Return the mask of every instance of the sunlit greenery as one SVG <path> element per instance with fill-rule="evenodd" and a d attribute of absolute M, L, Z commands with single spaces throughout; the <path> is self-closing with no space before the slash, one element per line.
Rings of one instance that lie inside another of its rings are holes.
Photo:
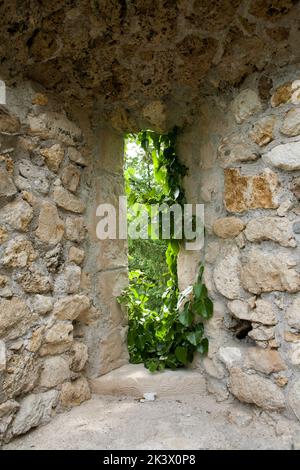
<path fill-rule="evenodd" d="M 129 286 L 119 298 L 119 302 L 127 307 L 129 322 L 128 345 L 131 363 L 142 363 L 152 371 L 168 368 L 182 367 L 192 360 L 195 351 L 205 354 L 208 349 L 208 342 L 204 335 L 204 328 L 200 320 L 209 318 L 212 314 L 212 304 L 207 295 L 207 291 L 202 282 L 203 269 L 201 269 L 191 297 L 179 312 L 177 308 L 178 299 L 177 258 L 181 242 L 175 238 L 174 232 L 171 228 L 170 240 L 152 239 L 153 238 L 133 240 L 129 239 L 129 259 L 130 281 Z M 186 202 L 181 180 L 188 170 L 180 163 L 176 153 L 176 130 L 168 135 L 160 135 L 150 131 L 145 131 L 135 135 L 128 135 L 126 139 L 125 161 L 124 166 L 126 190 L 129 208 L 128 215 L 129 221 L 138 215 L 139 203 L 145 204 L 150 216 L 150 205 L 164 203 L 170 206 L 175 203 L 182 205 Z"/>

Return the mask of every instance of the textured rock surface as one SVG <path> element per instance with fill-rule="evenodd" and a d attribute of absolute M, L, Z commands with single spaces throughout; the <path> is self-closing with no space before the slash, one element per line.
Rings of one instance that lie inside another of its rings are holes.
<path fill-rule="evenodd" d="M 213 276 L 216 287 L 220 293 L 229 299 L 233 299 L 238 298 L 242 296 L 242 285 L 240 279 L 240 271 L 241 267 L 239 251 L 238 248 L 233 246 L 226 251 L 221 261 L 217 263 L 214 269 Z"/>
<path fill-rule="evenodd" d="M 282 246 L 289 247 L 295 247 L 297 244 L 293 234 L 292 228 L 291 224 L 288 219 L 283 218 L 279 217 L 261 217 L 263 218 L 252 219 L 247 225 L 245 232 L 246 237 L 249 241 L 254 242 L 259 242 L 265 240 L 271 240 L 278 243 Z"/>
<path fill-rule="evenodd" d="M 281 130 L 282 133 L 288 136 L 296 136 L 300 134 L 300 110 L 299 108 L 296 108 L 289 110 L 285 117 Z"/>
<path fill-rule="evenodd" d="M 82 377 L 72 382 L 68 382 L 63 384 L 60 396 L 60 400 L 63 407 L 71 407 L 79 405 L 84 401 L 89 400 L 91 397 L 89 386 L 87 380 L 83 377 Z"/>
<path fill-rule="evenodd" d="M 261 104 L 258 96 L 254 91 L 250 89 L 246 89 L 241 92 L 234 100 L 232 104 L 232 109 L 236 120 L 239 124 L 246 120 L 252 115 L 260 111 L 261 109 Z"/>
<path fill-rule="evenodd" d="M 291 260 L 282 253 L 272 254 L 263 252 L 259 250 L 254 249 L 248 257 L 246 262 L 241 269 L 241 277 L 244 288 L 250 292 L 257 294 L 264 292 L 270 292 L 275 290 L 280 291 L 296 292 L 300 290 L 300 276 L 294 268 L 296 263 L 289 261 Z"/>
<path fill-rule="evenodd" d="M 230 374 L 230 389 L 234 396 L 243 402 L 256 404 L 258 406 L 267 410 L 279 410 L 285 407 L 285 400 L 282 391 L 270 380 L 263 378 L 256 374 L 249 374 L 243 371 L 239 368 L 232 368 Z"/>
<path fill-rule="evenodd" d="M 62 357 L 58 356 L 54 356 L 48 358 L 44 361 L 43 368 L 40 378 L 40 383 L 41 387 L 50 388 L 54 387 L 60 384 L 66 380 L 70 378 L 70 372 L 67 360 Z"/>
<path fill-rule="evenodd" d="M 293 299 L 292 303 L 288 309 L 286 311 L 286 319 L 289 325 L 290 326 L 299 330 L 300 330 L 300 297 L 299 295 Z"/>
<path fill-rule="evenodd" d="M 54 306 L 54 313 L 53 311 L 55 317 L 61 320 L 73 320 L 90 308 L 90 302 L 87 296 L 81 295 L 75 295 L 73 296 L 69 296 L 61 299 L 56 302 Z"/>
<path fill-rule="evenodd" d="M 226 208 L 230 212 L 242 212 L 249 209 L 266 208 L 277 208 L 276 197 L 277 177 L 273 172 L 266 171 L 262 174 L 254 176 L 243 176 L 238 169 L 225 169 L 225 176 L 224 200 Z"/>
<path fill-rule="evenodd" d="M 291 171 L 300 170 L 300 142 L 289 142 L 291 143 L 282 144 L 275 147 L 267 153 L 264 157 L 265 161 L 273 166 L 283 170 Z"/>
<path fill-rule="evenodd" d="M 245 226 L 243 222 L 238 218 L 234 217 L 228 217 L 224 218 L 218 219 L 214 222 L 213 226 L 213 230 L 216 235 L 222 238 L 233 238 L 239 234 L 244 228 Z"/>
<path fill-rule="evenodd" d="M 47 202 L 42 202 L 41 208 L 39 216 L 38 227 L 36 232 L 36 236 L 42 241 L 53 245 L 57 244 L 62 239 L 64 232 L 64 223 L 60 218 L 56 207 L 54 204 Z"/>

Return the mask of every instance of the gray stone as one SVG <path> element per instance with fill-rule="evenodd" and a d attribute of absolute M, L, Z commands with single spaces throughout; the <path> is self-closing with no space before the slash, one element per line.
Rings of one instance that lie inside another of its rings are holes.
<path fill-rule="evenodd" d="M 9 174 L 5 169 L 1 168 L 0 169 L 0 198 L 6 197 L 10 197 L 14 196 L 17 192 L 17 189 L 14 184 Z"/>
<path fill-rule="evenodd" d="M 255 294 L 259 294 L 262 292 L 281 291 L 296 292 L 300 290 L 300 274 L 294 269 L 296 262 L 291 260 L 285 253 L 277 252 L 276 254 L 272 253 L 267 253 L 261 250 L 253 249 L 247 257 L 246 262 L 243 266 L 241 272 L 241 277 L 244 288 L 250 292 Z"/>
<path fill-rule="evenodd" d="M 232 110 L 237 123 L 241 123 L 248 119 L 252 115 L 258 113 L 261 109 L 261 103 L 259 98 L 256 92 L 250 89 L 245 89 L 238 94 L 232 103 Z"/>
<path fill-rule="evenodd" d="M 84 219 L 81 217 L 69 217 L 66 219 L 65 228 L 65 238 L 68 240 L 75 242 L 81 242 L 85 239 L 86 233 L 86 231 L 84 223 Z"/>
<path fill-rule="evenodd" d="M 56 386 L 60 384 L 66 380 L 70 378 L 70 373 L 69 366 L 67 360 L 60 356 L 54 356 L 47 358 L 44 362 L 42 372 L 40 378 L 40 386 L 42 387 L 51 388 Z"/>
<path fill-rule="evenodd" d="M 271 303 L 262 299 L 258 299 L 255 304 L 255 309 L 250 308 L 250 304 L 245 301 L 239 300 L 234 300 L 228 303 L 227 305 L 230 312 L 235 318 L 242 320 L 246 320 L 252 322 L 261 323 L 267 325 L 275 325 L 277 322 L 276 313 L 275 315 L 274 309 Z"/>
<path fill-rule="evenodd" d="M 300 169 L 300 142 L 291 142 L 287 143 L 278 145 L 265 154 L 263 158 L 267 164 L 271 164 L 277 168 L 288 171 L 294 171 Z"/>
<path fill-rule="evenodd" d="M 56 294 L 73 294 L 78 292 L 80 288 L 81 278 L 81 268 L 76 265 L 67 265 L 63 271 L 56 279 L 54 289 Z"/>
<path fill-rule="evenodd" d="M 63 168 L 61 176 L 62 182 L 65 188 L 70 191 L 74 193 L 77 189 L 80 181 L 80 176 L 81 174 L 79 169 L 74 165 L 70 164 Z"/>
<path fill-rule="evenodd" d="M 279 410 L 285 407 L 285 399 L 283 394 L 279 387 L 274 384 L 271 380 L 262 377 L 257 374 L 251 374 L 244 372 L 241 368 L 233 367 L 230 372 L 230 379 L 229 383 L 232 394 L 238 399 L 243 402 L 252 403 L 266 410 Z"/>
<path fill-rule="evenodd" d="M 49 181 L 46 174 L 45 170 L 38 167 L 34 165 L 29 161 L 24 159 L 20 162 L 18 166 L 20 175 L 24 177 L 30 183 L 30 188 L 39 192 L 42 194 L 47 194 L 49 191 Z"/>
<path fill-rule="evenodd" d="M 27 231 L 30 223 L 33 217 L 33 210 L 29 204 L 25 201 L 21 199 L 10 203 L 5 205 L 0 211 L 0 223 L 7 224 L 10 228 L 15 229 L 21 231 Z"/>
<path fill-rule="evenodd" d="M 52 112 L 42 113 L 37 116 L 33 115 L 29 115 L 27 119 L 29 124 L 30 129 L 29 132 L 33 135 L 39 136 L 44 139 L 51 139 L 58 140 L 67 145 L 73 145 L 80 141 L 82 137 L 81 130 L 73 123 L 60 113 Z"/>
<path fill-rule="evenodd" d="M 53 298 L 48 296 L 38 294 L 33 297 L 32 297 L 30 301 L 31 303 L 31 309 L 40 315 L 44 315 L 48 313 L 52 310 L 53 306 Z"/>
<path fill-rule="evenodd" d="M 286 310 L 286 320 L 290 327 L 300 330 L 300 294 L 293 299 L 292 305 Z"/>
<path fill-rule="evenodd" d="M 87 345 L 81 342 L 76 341 L 73 344 L 70 351 L 71 354 L 70 367 L 71 370 L 77 372 L 81 371 L 84 367 L 88 359 L 88 349 Z"/>
<path fill-rule="evenodd" d="M 242 286 L 240 278 L 240 271 L 241 267 L 239 250 L 236 246 L 232 246 L 226 249 L 221 260 L 217 262 L 213 273 L 213 277 L 217 290 L 228 299 L 234 299 L 242 297 Z"/>
<path fill-rule="evenodd" d="M 281 130 L 282 133 L 288 136 L 296 136 L 300 134 L 300 110 L 299 108 L 295 108 L 288 111 L 285 117 Z"/>
<path fill-rule="evenodd" d="M 289 220 L 285 218 L 281 217 L 262 217 L 260 218 L 252 219 L 247 225 L 244 233 L 245 233 L 247 239 L 252 242 L 258 242 L 266 240 L 271 240 L 278 243 L 282 246 L 287 247 L 296 247 L 297 245 L 296 241 L 293 235 L 291 224 Z"/>
<path fill-rule="evenodd" d="M 54 189 L 53 194 L 53 198 L 57 205 L 62 208 L 68 211 L 78 213 L 83 213 L 85 210 L 85 204 L 79 199 L 70 192 L 62 187 L 57 185 Z"/>
<path fill-rule="evenodd" d="M 39 425 L 47 423 L 50 419 L 52 415 L 52 409 L 56 406 L 58 395 L 58 393 L 55 389 L 44 393 L 32 394 L 24 398 L 20 404 L 20 408 L 12 424 L 12 434 L 17 435 L 24 434 L 30 429 Z"/>
<path fill-rule="evenodd" d="M 68 147 L 67 150 L 67 155 L 70 160 L 75 163 L 82 166 L 87 166 L 87 162 L 85 158 L 82 154 L 82 153 L 77 150 L 76 148 L 72 147 Z"/>
<path fill-rule="evenodd" d="M 84 295 L 71 295 L 73 296 L 68 296 L 61 299 L 56 302 L 54 306 L 54 311 L 53 313 L 56 318 L 62 320 L 74 320 L 80 315 L 86 312 L 90 307 L 90 301 L 88 297 Z"/>
<path fill-rule="evenodd" d="M 298 223 L 298 221 L 293 224 L 293 229 L 294 233 L 299 234 L 300 234 L 300 220 Z"/>
<path fill-rule="evenodd" d="M 29 293 L 38 294 L 44 294 L 50 292 L 52 289 L 52 279 L 47 271 L 37 265 L 32 265 L 24 272 L 20 273 L 16 275 L 16 279 L 21 285 L 25 292 Z"/>
<path fill-rule="evenodd" d="M 267 326 L 259 324 L 253 323 L 252 325 L 253 329 L 248 333 L 248 336 L 255 341 L 267 341 L 273 339 L 275 336 L 275 328 L 272 326 Z"/>

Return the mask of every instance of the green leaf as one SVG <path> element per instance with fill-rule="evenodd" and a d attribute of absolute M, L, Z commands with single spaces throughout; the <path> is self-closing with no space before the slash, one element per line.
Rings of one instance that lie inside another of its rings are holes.
<path fill-rule="evenodd" d="M 187 362 L 187 356 L 188 354 L 187 349 L 181 346 L 178 346 L 175 350 L 175 355 L 178 361 L 179 361 L 183 364 L 186 364 Z"/>
<path fill-rule="evenodd" d="M 208 352 L 209 345 L 207 337 L 206 339 L 205 337 L 197 347 L 197 351 L 202 355 L 206 355 Z"/>
<path fill-rule="evenodd" d="M 179 315 L 179 322 L 186 327 L 188 327 L 192 324 L 194 317 L 194 316 L 192 311 L 188 309 L 184 309 Z"/>
<path fill-rule="evenodd" d="M 187 333 L 186 338 L 193 346 L 197 346 L 201 342 L 203 334 L 203 331 L 200 330 L 196 331 L 198 330 L 194 331 L 189 333 Z"/>

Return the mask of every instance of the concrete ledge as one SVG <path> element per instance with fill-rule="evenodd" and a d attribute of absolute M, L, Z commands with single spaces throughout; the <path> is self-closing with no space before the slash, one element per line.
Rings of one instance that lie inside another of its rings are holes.
<path fill-rule="evenodd" d="M 185 369 L 172 371 L 168 370 L 161 372 L 151 373 L 141 364 L 136 365 L 132 364 L 128 364 L 118 369 L 112 371 L 107 374 L 95 379 L 90 380 L 91 389 L 93 393 L 101 395 L 114 395 L 129 396 L 137 398 L 141 398 L 145 392 L 156 392 L 157 397 L 173 397 L 187 393 L 188 394 L 207 395 L 205 380 L 201 373 L 195 370 Z"/>

